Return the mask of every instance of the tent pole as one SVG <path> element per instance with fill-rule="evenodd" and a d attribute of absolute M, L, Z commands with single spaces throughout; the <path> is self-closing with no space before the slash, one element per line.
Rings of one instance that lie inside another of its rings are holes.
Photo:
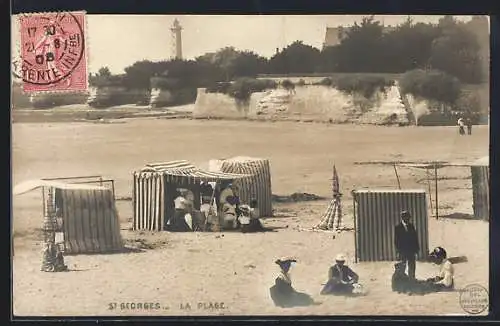
<path fill-rule="evenodd" d="M 428 186 L 429 197 L 430 203 L 431 215 L 434 210 L 433 207 L 432 199 L 432 195 L 430 179 L 430 174 L 428 169 L 426 169 L 426 174 Z"/>
<path fill-rule="evenodd" d="M 396 163 L 393 163 L 393 166 L 396 177 L 397 178 L 398 188 L 401 190 L 400 178 L 399 177 L 396 166 Z"/>
<path fill-rule="evenodd" d="M 356 205 L 355 194 L 354 192 L 352 193 L 353 197 L 353 201 L 354 221 L 354 233 L 355 251 L 355 263 L 359 262 L 358 261 L 357 244 L 357 232 L 356 221 L 357 217 L 356 210 Z"/>
<path fill-rule="evenodd" d="M 436 202 L 435 207 L 436 219 L 440 218 L 439 217 L 439 212 L 438 206 L 439 208 L 438 193 L 438 176 L 437 169 L 437 165 L 435 162 L 434 167 L 435 187 L 435 200 Z"/>
<path fill-rule="evenodd" d="M 46 210 L 45 193 L 45 187 L 42 187 L 42 203 L 43 215 L 44 219 L 46 215 Z"/>

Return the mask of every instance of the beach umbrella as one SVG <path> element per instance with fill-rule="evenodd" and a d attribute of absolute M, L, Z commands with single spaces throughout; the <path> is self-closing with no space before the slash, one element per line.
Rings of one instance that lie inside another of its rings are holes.
<path fill-rule="evenodd" d="M 340 190 L 339 179 L 337 171 L 335 164 L 333 166 L 332 189 L 333 195 L 335 197 L 339 195 L 340 194 Z"/>

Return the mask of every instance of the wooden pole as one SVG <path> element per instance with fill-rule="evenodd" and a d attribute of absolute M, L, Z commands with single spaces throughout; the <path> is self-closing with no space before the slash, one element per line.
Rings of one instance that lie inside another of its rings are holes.
<path fill-rule="evenodd" d="M 430 204 L 431 213 L 432 215 L 433 210 L 432 195 L 430 179 L 429 173 L 430 174 L 428 169 L 426 169 L 426 174 L 427 178 L 428 188 Z"/>
<path fill-rule="evenodd" d="M 393 166 L 397 180 L 399 190 L 400 188 L 401 190 L 401 186 L 399 177 L 396 166 L 396 163 L 394 163 Z"/>
<path fill-rule="evenodd" d="M 435 199 L 436 203 L 435 205 L 436 219 L 440 218 L 439 217 L 439 212 L 438 190 L 438 177 L 437 168 L 437 164 L 434 164 L 434 168 L 435 186 Z"/>
<path fill-rule="evenodd" d="M 357 229 L 356 224 L 357 226 L 356 220 L 357 218 L 356 207 L 355 192 L 352 192 L 353 197 L 353 201 L 354 223 L 354 239 L 355 245 L 354 243 L 355 249 L 355 263 L 359 262 L 358 261 L 358 257 L 357 242 Z"/>

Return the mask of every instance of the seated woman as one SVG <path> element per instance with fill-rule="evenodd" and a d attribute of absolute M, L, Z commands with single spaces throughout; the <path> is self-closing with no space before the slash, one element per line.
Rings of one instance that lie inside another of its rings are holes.
<path fill-rule="evenodd" d="M 289 273 L 292 264 L 297 261 L 293 259 L 286 258 L 276 260 L 275 262 L 280 268 L 280 272 L 278 276 L 275 280 L 275 284 L 270 288 L 270 295 L 272 299 L 276 306 L 284 308 L 284 307 L 305 306 L 313 304 L 314 302 L 310 296 L 306 294 L 298 292 L 292 287 L 291 279 Z"/>
<path fill-rule="evenodd" d="M 244 233 L 254 232 L 258 232 L 264 230 L 264 229 L 259 219 L 260 217 L 259 210 L 257 204 L 257 200 L 253 198 L 250 202 L 250 205 L 240 205 L 240 215 L 238 219 L 241 227 L 241 231 Z"/>
<path fill-rule="evenodd" d="M 345 258 L 342 254 L 338 254 L 335 261 L 337 263 L 329 269 L 329 278 L 327 283 L 321 291 L 320 294 L 324 295 L 329 294 L 352 294 L 358 286 L 357 284 L 359 279 L 358 275 L 351 269 L 345 264 Z"/>
<path fill-rule="evenodd" d="M 175 211 L 173 215 L 167 228 L 168 231 L 177 232 L 185 232 L 190 230 L 190 226 L 188 224 L 185 219 L 186 215 L 189 211 L 190 202 L 178 191 L 177 196 L 174 200 Z"/>
<path fill-rule="evenodd" d="M 454 289 L 454 269 L 453 265 L 447 258 L 447 253 L 445 249 L 441 247 L 437 247 L 430 253 L 429 258 L 436 264 L 440 266 L 440 270 L 437 276 L 430 278 L 426 280 L 427 285 L 434 291 L 438 292 L 443 291 L 450 291 Z"/>
<path fill-rule="evenodd" d="M 230 196 L 226 197 L 225 201 L 222 207 L 222 228 L 226 228 L 233 229 L 237 227 L 238 223 L 237 218 L 235 201 L 233 196 Z"/>

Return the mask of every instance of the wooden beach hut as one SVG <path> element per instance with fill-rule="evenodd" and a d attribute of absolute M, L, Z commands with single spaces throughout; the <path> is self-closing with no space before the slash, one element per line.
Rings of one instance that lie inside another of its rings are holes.
<path fill-rule="evenodd" d="M 234 180 L 248 177 L 248 175 L 240 174 L 206 171 L 195 166 L 191 162 L 184 160 L 179 160 L 162 163 L 154 163 L 148 164 L 143 168 L 133 173 L 133 208 L 134 212 L 133 225 L 133 230 L 140 230 L 161 231 L 166 229 L 168 219 L 173 216 L 175 210 L 174 203 L 175 195 L 177 189 L 181 188 L 190 190 L 194 196 L 194 205 L 195 209 L 199 209 L 200 205 L 200 186 L 201 182 L 205 182 L 228 183 Z"/>

